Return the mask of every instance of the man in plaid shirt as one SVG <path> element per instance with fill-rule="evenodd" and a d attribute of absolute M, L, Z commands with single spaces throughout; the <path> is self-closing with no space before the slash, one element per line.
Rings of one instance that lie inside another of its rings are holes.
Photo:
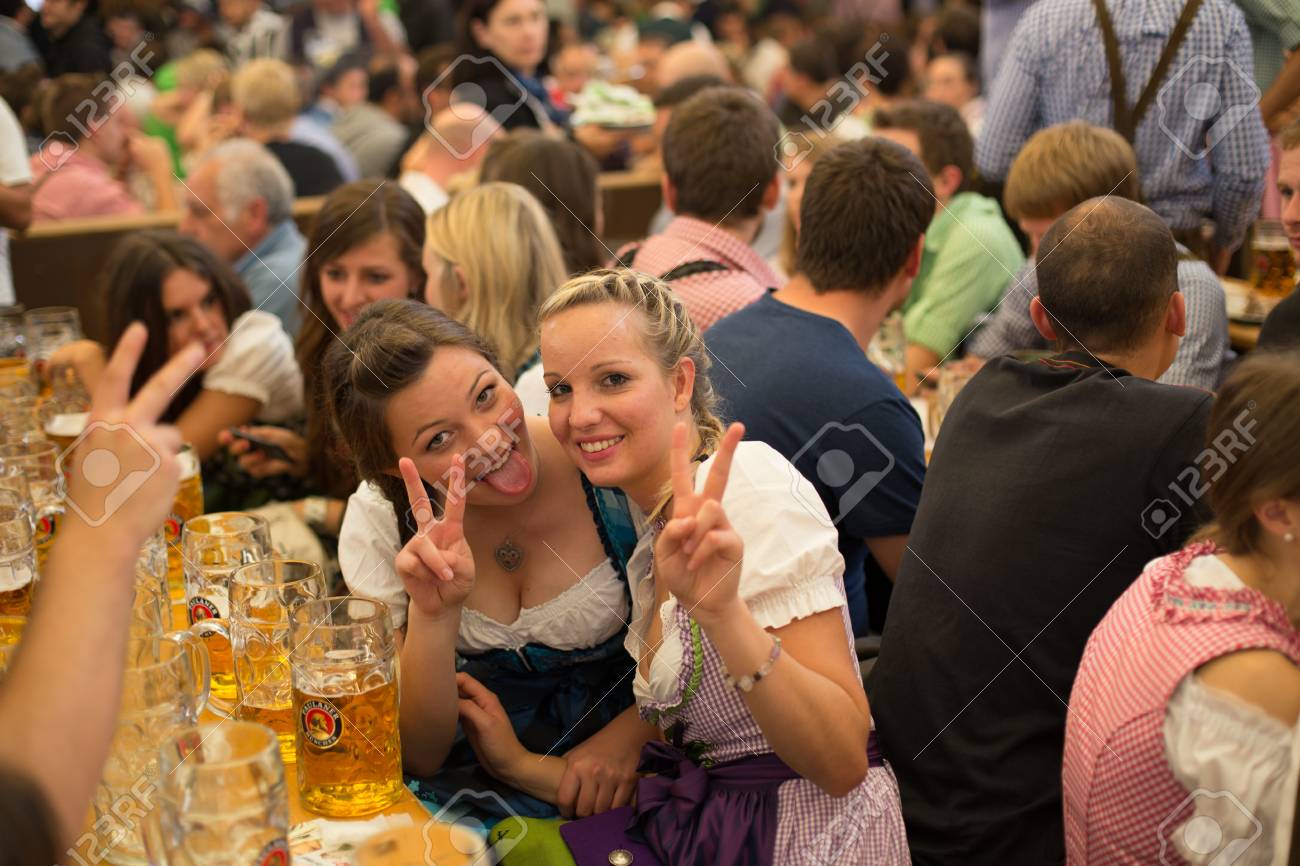
<path fill-rule="evenodd" d="M 620 250 L 614 262 L 668 281 L 681 299 L 701 332 L 718 320 L 750 304 L 779 283 L 774 270 L 750 246 L 761 225 L 764 212 L 775 206 L 781 192 L 776 149 L 781 132 L 775 115 L 752 94 L 734 87 L 714 87 L 701 91 L 673 111 L 663 139 L 664 193 L 666 206 L 677 215 L 661 233 Z"/>
<path fill-rule="evenodd" d="M 1133 139 L 1145 197 L 1149 206 L 1167 222 L 1181 241 L 1194 236 L 1206 216 L 1213 220 L 1216 230 L 1209 258 L 1221 274 L 1258 212 L 1269 160 L 1267 135 L 1258 110 L 1260 93 L 1251 76 L 1253 66 L 1250 36 L 1242 12 L 1229 0 L 1203 0 L 1148 109 L 1137 123 Z M 1075 118 L 1117 129 L 1101 26 L 1093 0 L 1040 0 L 1027 11 L 1014 32 L 993 89 L 976 150 L 976 165 L 987 180 L 1003 180 L 1019 150 L 1034 131 Z M 1128 106 L 1134 106 L 1150 78 L 1183 10 L 1185 0 L 1104 0 L 1115 29 Z"/>

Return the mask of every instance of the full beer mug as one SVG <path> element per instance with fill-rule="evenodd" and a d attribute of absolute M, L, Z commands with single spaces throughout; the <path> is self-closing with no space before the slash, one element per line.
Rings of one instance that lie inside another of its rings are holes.
<path fill-rule="evenodd" d="M 266 559 L 271 552 L 268 522 L 260 516 L 238 512 L 221 512 L 192 518 L 183 525 L 181 549 L 185 579 L 185 595 L 191 625 L 207 619 L 224 619 L 229 617 L 229 581 L 235 569 L 242 565 Z M 232 653 L 228 640 L 206 631 L 204 639 L 208 647 L 212 673 L 211 693 L 215 701 L 231 706 L 237 695 Z"/>
<path fill-rule="evenodd" d="M 288 866 L 290 860 L 288 843 L 289 813 L 283 765 L 280 758 L 277 736 L 264 725 L 246 722 L 227 722 L 186 728 L 173 733 L 161 747 L 159 758 L 158 808 L 147 827 L 145 839 L 151 862 L 157 866 Z"/>
<path fill-rule="evenodd" d="M 262 723 L 273 729 L 279 739 L 282 759 L 286 764 L 295 762 L 295 732 L 289 656 L 291 651 L 290 614 L 299 604 L 328 596 L 327 583 L 319 566 L 313 562 L 290 560 L 265 560 L 236 568 L 229 583 L 230 618 L 226 620 L 208 619 L 196 622 L 190 629 L 202 636 L 219 632 L 232 646 L 239 703 L 235 707 L 215 706 L 219 710 L 234 715 L 241 720 Z"/>
<path fill-rule="evenodd" d="M 26 627 L 27 618 L 23 616 L 11 615 L 0 615 L 0 681 L 11 666 Z"/>
<path fill-rule="evenodd" d="M 96 818 L 93 827 L 98 843 L 97 850 L 105 851 L 109 861 L 120 866 L 142 866 L 147 862 L 141 840 L 145 819 L 156 804 L 157 787 L 160 782 L 158 747 L 177 729 L 194 725 L 208 698 L 210 670 L 203 642 L 184 631 L 160 636 L 132 637 L 128 642 L 128 654 L 116 730 L 94 801 Z"/>
<path fill-rule="evenodd" d="M 402 795 L 401 751 L 398 724 L 398 671 L 391 617 L 386 603 L 351 597 L 333 597 L 302 603 L 291 615 L 293 706 L 297 737 L 298 785 L 302 805 L 313 812 L 334 817 L 355 817 L 377 812 L 395 803 Z"/>
<path fill-rule="evenodd" d="M 0 443 L 0 470 L 22 474 L 28 481 L 35 510 L 34 542 L 37 553 L 38 570 L 43 568 L 64 510 L 62 478 L 57 467 L 58 448 L 52 443 L 43 441 Z"/>
<path fill-rule="evenodd" d="M 22 508 L 15 495 L 8 490 L 0 489 L 0 614 L 6 614 L 26 616 L 30 609 L 37 575 L 37 560 L 33 537 L 30 513 Z"/>

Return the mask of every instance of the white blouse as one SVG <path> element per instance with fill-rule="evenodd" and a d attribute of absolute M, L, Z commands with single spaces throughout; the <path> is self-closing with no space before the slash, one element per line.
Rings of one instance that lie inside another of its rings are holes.
<path fill-rule="evenodd" d="M 262 404 L 256 417 L 259 421 L 276 424 L 286 422 L 301 416 L 304 408 L 302 375 L 295 356 L 292 343 L 279 318 L 269 312 L 254 309 L 245 313 L 235 320 L 221 355 L 213 366 L 204 373 L 203 389 L 251 398 Z"/>
<path fill-rule="evenodd" d="M 823 611 L 843 607 L 847 603 L 841 585 L 845 565 L 838 549 L 838 533 L 815 488 L 779 453 L 761 441 L 742 441 L 737 447 L 722 502 L 728 518 L 745 543 L 739 592 L 760 626 L 774 629 Z M 683 649 L 674 621 L 677 599 L 671 596 L 659 607 L 663 639 L 653 658 L 648 679 L 639 667 L 632 687 L 638 700 L 672 701 L 677 692 Z M 654 534 L 648 531 L 644 514 L 633 506 L 640 538 L 627 566 L 633 589 L 633 621 L 624 645 L 633 659 L 639 659 L 654 607 L 655 590 L 650 568 Z M 711 456 L 696 470 L 695 489 L 701 491 L 716 457 Z"/>
<path fill-rule="evenodd" d="M 1170 836 L 1182 857 L 1192 864 L 1212 863 L 1234 839 L 1247 846 L 1231 862 L 1236 866 L 1266 866 L 1273 861 L 1273 830 L 1278 823 L 1285 785 L 1295 786 L 1290 771 L 1295 729 L 1230 694 L 1203 684 L 1193 673 L 1181 680 L 1168 704 L 1163 725 L 1166 758 L 1177 780 L 1190 790 L 1210 792 L 1194 798 L 1195 811 L 1186 824 Z M 1208 556 L 1194 559 L 1183 575 L 1189 585 L 1229 590 L 1242 588 L 1244 584 L 1218 557 Z M 1186 835 L 1196 838 L 1195 828 L 1187 826 L 1199 818 L 1210 818 L 1197 824 L 1209 832 L 1222 834 L 1222 842 L 1212 845 L 1207 838 L 1204 855 L 1188 847 Z"/>
<path fill-rule="evenodd" d="M 458 653 L 480 653 L 493 648 L 517 649 L 529 643 L 540 643 L 559 650 L 591 649 L 616 634 L 628 617 L 628 600 L 624 585 L 612 563 L 605 558 L 579 581 L 553 598 L 533 607 L 523 608 L 514 623 L 505 624 L 469 607 L 463 609 L 457 642 Z M 406 624 L 408 596 L 393 563 L 401 546 L 393 508 L 376 485 L 363 481 L 349 499 L 339 539 L 339 563 L 350 593 L 383 601 L 389 604 L 395 628 Z"/>

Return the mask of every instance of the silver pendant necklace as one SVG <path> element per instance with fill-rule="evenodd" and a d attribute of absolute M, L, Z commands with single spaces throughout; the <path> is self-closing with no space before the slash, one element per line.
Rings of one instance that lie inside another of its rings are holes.
<path fill-rule="evenodd" d="M 497 562 L 506 572 L 515 572 L 522 564 L 525 554 L 524 550 L 514 544 L 508 535 L 502 543 L 495 548 L 494 555 Z"/>

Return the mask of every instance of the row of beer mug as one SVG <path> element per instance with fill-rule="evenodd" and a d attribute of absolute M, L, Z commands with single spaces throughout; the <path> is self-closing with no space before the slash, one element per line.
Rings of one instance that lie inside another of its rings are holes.
<path fill-rule="evenodd" d="M 94 834 L 109 861 L 124 866 L 145 864 L 145 821 L 154 804 L 142 802 L 141 785 L 167 790 L 173 782 L 166 758 L 206 709 L 239 721 L 215 723 L 208 731 L 222 730 L 226 725 L 255 725 L 275 738 L 275 777 L 282 780 L 284 763 L 297 762 L 298 795 L 305 809 L 328 816 L 355 817 L 380 811 L 397 802 L 402 793 L 396 654 L 390 613 L 385 603 L 361 598 L 327 596 L 322 574 L 314 563 L 266 559 L 240 567 L 231 578 L 229 620 L 203 619 L 183 631 L 131 635 L 117 728 L 96 798 Z M 247 796 L 192 792 L 183 802 L 228 803 L 228 811 L 205 808 L 200 815 L 168 818 L 173 823 L 194 824 L 176 838 L 189 837 L 186 846 L 215 845 L 228 856 L 193 861 L 265 863 L 250 856 L 276 836 L 258 823 L 288 805 L 282 782 L 272 787 L 272 801 L 253 809 Z M 214 661 L 227 636 L 233 651 L 236 697 L 229 702 L 215 697 Z M 231 845 L 251 855 L 243 860 L 228 858 Z"/>

